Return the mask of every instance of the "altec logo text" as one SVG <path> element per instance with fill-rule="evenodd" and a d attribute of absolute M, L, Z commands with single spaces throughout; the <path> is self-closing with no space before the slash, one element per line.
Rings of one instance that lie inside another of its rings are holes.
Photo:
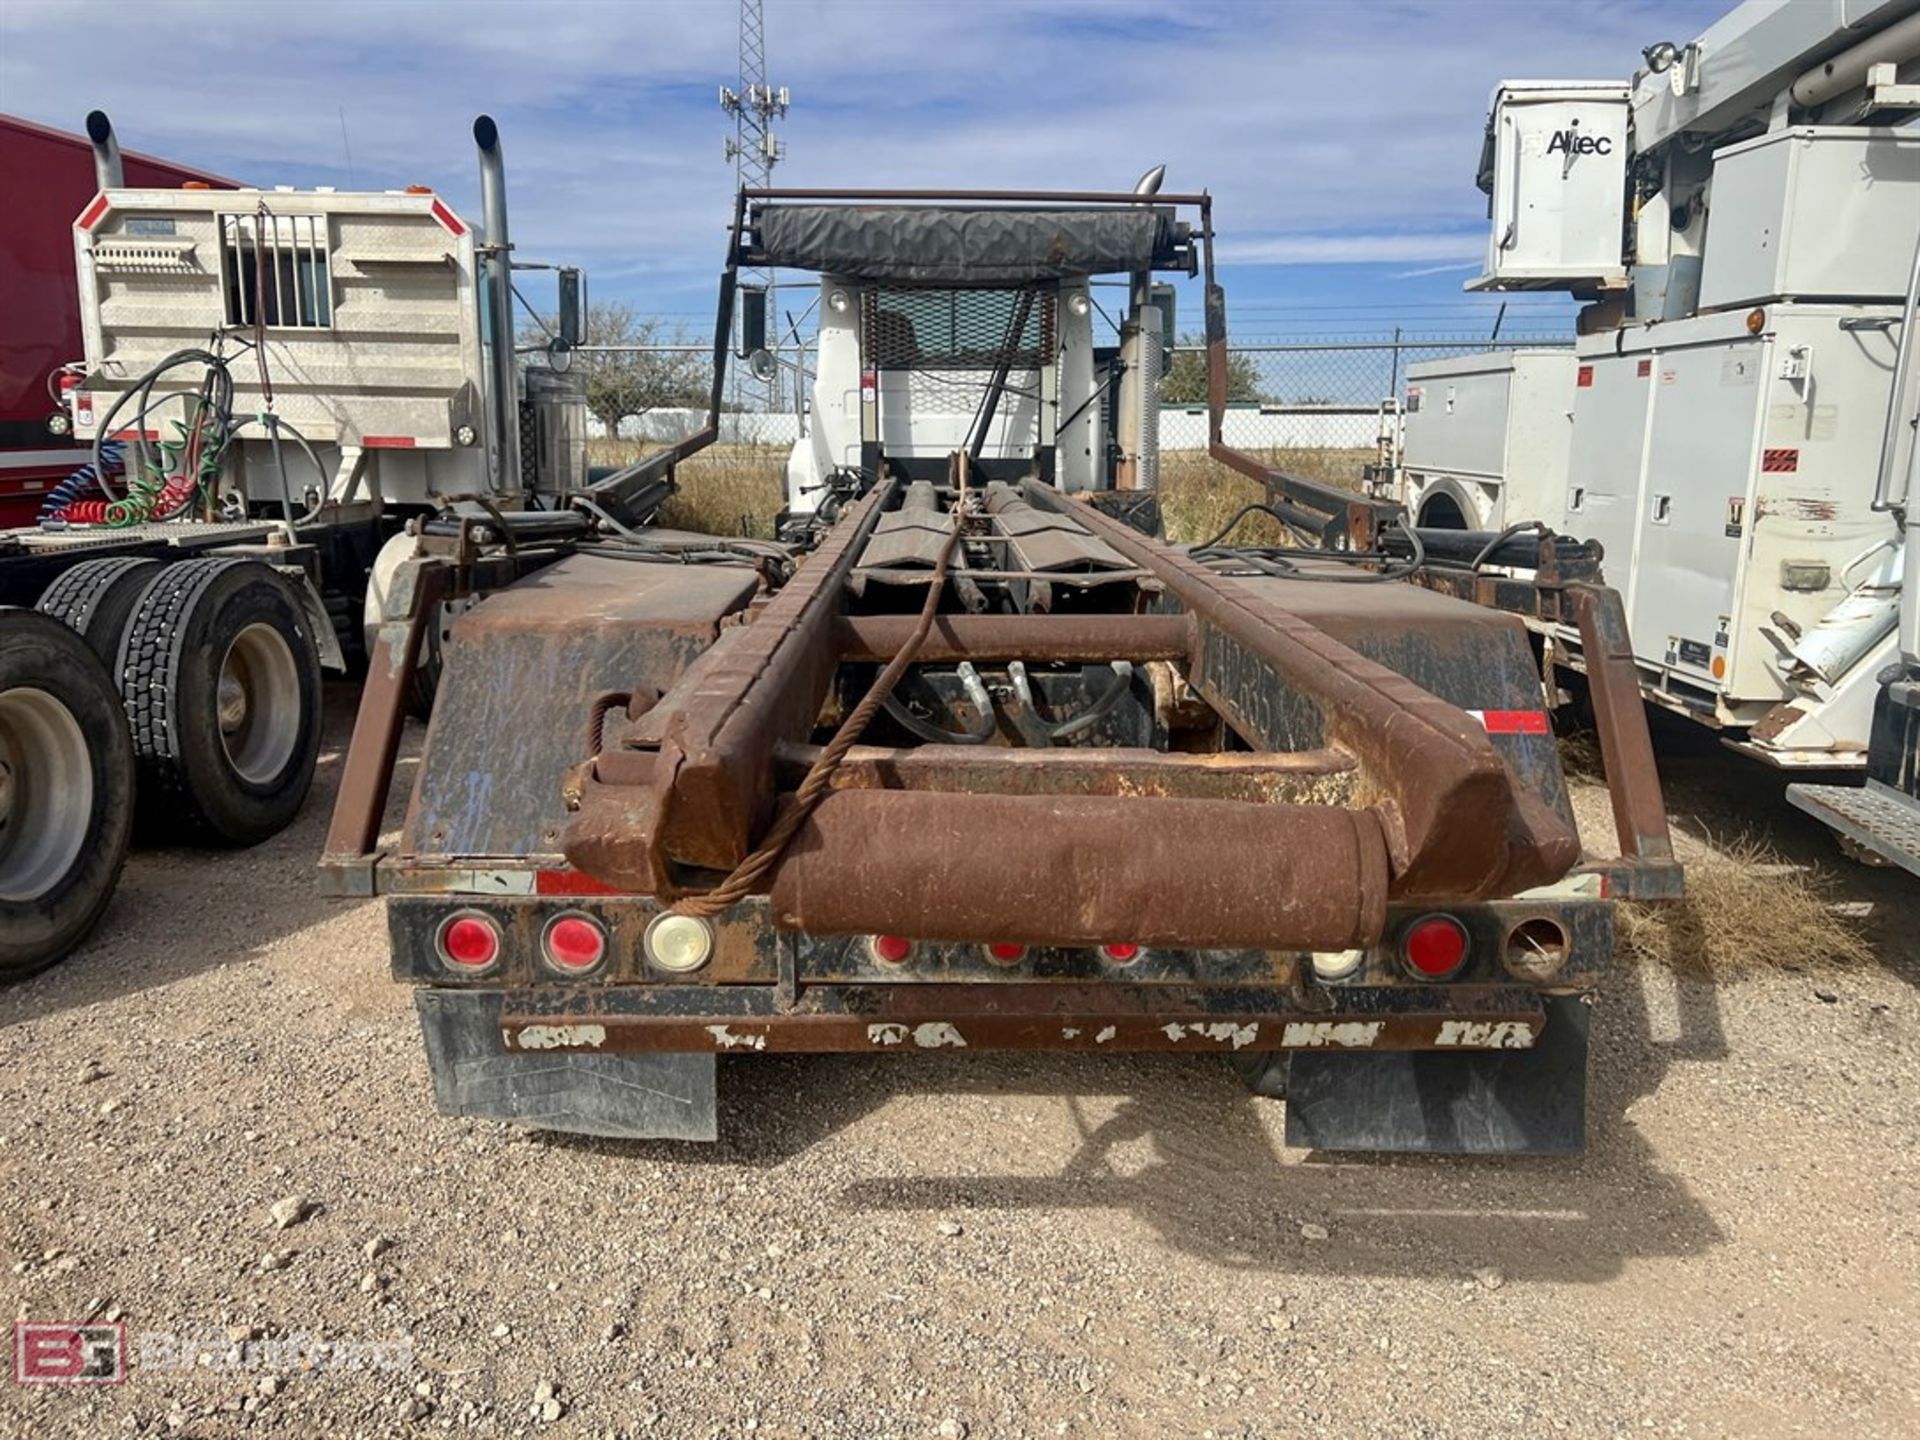
<path fill-rule="evenodd" d="M 126 1379 L 126 1333 L 124 1323 L 22 1322 L 14 1323 L 14 1380 L 23 1384 L 118 1384 Z"/>
<path fill-rule="evenodd" d="M 1583 155 L 1590 154 L 1607 155 L 1613 151 L 1612 137 L 1585 135 L 1574 129 L 1564 129 L 1555 132 L 1549 142 L 1546 153 L 1550 155 L 1557 152 L 1569 155 Z"/>

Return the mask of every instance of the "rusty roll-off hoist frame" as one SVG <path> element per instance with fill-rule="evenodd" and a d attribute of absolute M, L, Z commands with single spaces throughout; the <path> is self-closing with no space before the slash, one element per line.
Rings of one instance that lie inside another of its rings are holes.
<path fill-rule="evenodd" d="M 413 596 L 379 637 L 322 867 L 336 892 L 388 894 L 395 978 L 414 987 L 441 1109 L 593 1133 L 712 1138 L 716 1054 L 1024 1048 L 1226 1052 L 1262 1093 L 1287 1093 L 1289 1142 L 1335 1148 L 1552 1152 L 1582 1143 L 1588 998 L 1611 958 L 1616 896 L 1671 897 L 1679 886 L 1617 598 L 1594 583 L 1597 555 L 1554 536 L 1432 536 L 1404 529 L 1395 509 L 1276 470 L 1223 444 L 1226 324 L 1206 195 L 763 190 L 740 194 L 716 320 L 713 404 L 706 429 L 536 516 L 449 516 L 428 526 L 396 584 Z M 824 286 L 813 439 L 831 471 L 779 545 L 638 527 L 681 461 L 715 439 L 738 266 L 812 269 Z M 1265 486 L 1268 511 L 1307 545 L 1179 547 L 1158 538 L 1149 452 L 1084 415 L 1139 414 L 1158 380 L 1135 352 L 1092 349 L 1081 296 L 1090 275 L 1129 275 L 1137 325 L 1151 272 L 1205 270 L 1212 455 Z M 1621 847 L 1613 860 L 1583 856 L 1525 628 L 1486 600 L 1572 619 L 1584 634 Z M 379 840 L 404 709 L 427 632 L 458 601 L 422 758 L 397 839 Z"/>

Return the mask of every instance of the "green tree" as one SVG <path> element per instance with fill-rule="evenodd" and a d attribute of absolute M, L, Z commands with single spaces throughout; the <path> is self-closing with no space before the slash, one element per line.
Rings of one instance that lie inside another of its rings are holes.
<path fill-rule="evenodd" d="M 570 369 L 585 376 L 588 410 L 610 436 L 617 435 L 620 422 L 661 408 L 706 407 L 710 382 L 710 359 L 704 350 L 665 328 L 658 319 L 640 315 L 629 305 L 615 301 L 594 301 L 588 307 L 587 344 L 591 347 L 632 347 L 609 350 L 594 349 L 574 354 L 566 361 Z M 545 345 L 549 334 L 549 325 L 531 324 L 522 331 L 521 345 Z"/>
<path fill-rule="evenodd" d="M 1207 401 L 1207 375 L 1204 342 L 1200 337 L 1182 337 L 1161 383 L 1160 396 L 1163 405 L 1204 405 Z M 1232 403 L 1255 403 L 1265 398 L 1260 390 L 1260 373 L 1250 356 L 1230 350 L 1227 356 L 1227 402 Z"/>

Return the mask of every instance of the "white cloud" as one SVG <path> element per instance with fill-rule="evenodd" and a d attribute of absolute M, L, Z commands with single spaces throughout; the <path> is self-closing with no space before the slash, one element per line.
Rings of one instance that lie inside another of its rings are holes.
<path fill-rule="evenodd" d="M 1388 277 L 1394 279 L 1414 279 L 1449 273 L 1460 273 L 1474 271 L 1481 268 L 1481 262 L 1476 260 L 1463 262 L 1438 264 L 1402 271 L 1394 272 Z"/>
<path fill-rule="evenodd" d="M 1399 262 L 1447 259 L 1477 254 L 1485 248 L 1485 240 L 1480 235 L 1437 232 L 1318 234 L 1285 234 L 1221 242 L 1218 253 L 1223 263 L 1288 265 Z M 1473 268 L 1471 263 L 1445 263 L 1402 274 L 1425 275 Z"/>
<path fill-rule="evenodd" d="M 1169 188 L 1213 190 L 1225 254 L 1239 265 L 1367 260 L 1438 265 L 1478 254 L 1485 208 L 1471 181 L 1488 92 L 1503 75 L 1625 76 L 1648 39 L 1691 32 L 1722 8 L 1722 0 L 1641 1 L 1583 8 L 1575 26 L 1562 8 L 1441 0 L 1336 6 L 1190 0 L 1176 10 L 1138 0 L 1001 0 L 995 4 L 766 0 L 771 78 L 794 91 L 781 179 L 794 184 L 1125 187 L 1152 162 L 1169 162 Z M 340 129 L 344 109 L 359 184 L 430 183 L 477 211 L 469 122 L 482 109 L 501 121 L 517 245 L 526 254 L 586 261 L 603 284 L 644 304 L 693 312 L 709 305 L 732 188 L 715 88 L 735 74 L 736 8 L 726 0 L 560 0 L 515 4 L 377 0 L 247 5 L 240 0 L 0 0 L 0 107 L 75 130 L 90 105 L 106 103 L 126 145 L 261 182 L 347 184 Z"/>

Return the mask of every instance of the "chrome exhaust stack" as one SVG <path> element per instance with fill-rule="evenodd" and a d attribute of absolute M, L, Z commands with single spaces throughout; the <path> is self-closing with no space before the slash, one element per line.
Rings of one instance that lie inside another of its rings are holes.
<path fill-rule="evenodd" d="M 506 204 L 503 154 L 497 123 L 485 113 L 474 121 L 473 134 L 479 151 L 486 264 L 486 296 L 491 343 L 489 347 L 489 396 L 495 452 L 494 493 L 517 496 L 524 488 L 520 472 L 519 416 L 514 341 L 511 253 Z"/>
<path fill-rule="evenodd" d="M 111 121 L 104 111 L 94 110 L 86 116 L 85 127 L 92 145 L 96 176 L 96 189 L 102 191 L 124 188 L 125 184 L 122 159 Z"/>

